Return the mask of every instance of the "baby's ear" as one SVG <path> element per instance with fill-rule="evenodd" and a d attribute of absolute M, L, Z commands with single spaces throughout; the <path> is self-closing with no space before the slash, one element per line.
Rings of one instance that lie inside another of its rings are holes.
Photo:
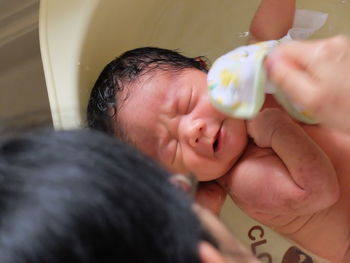
<path fill-rule="evenodd" d="M 207 72 L 209 69 L 209 67 L 207 62 L 205 58 L 206 57 L 199 56 L 197 57 L 195 57 L 195 61 L 199 62 L 202 68 L 204 68 Z"/>

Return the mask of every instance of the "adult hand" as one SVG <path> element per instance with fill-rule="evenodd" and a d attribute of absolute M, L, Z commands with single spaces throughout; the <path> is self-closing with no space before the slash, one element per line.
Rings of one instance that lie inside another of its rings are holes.
<path fill-rule="evenodd" d="M 269 78 L 295 102 L 299 104 L 312 114 L 317 120 L 326 125 L 343 131 L 350 132 L 350 121 L 349 117 L 350 111 L 350 38 L 343 36 L 337 36 L 332 38 L 314 41 L 296 42 L 291 42 L 279 45 L 267 58 L 265 63 L 268 70 Z"/>

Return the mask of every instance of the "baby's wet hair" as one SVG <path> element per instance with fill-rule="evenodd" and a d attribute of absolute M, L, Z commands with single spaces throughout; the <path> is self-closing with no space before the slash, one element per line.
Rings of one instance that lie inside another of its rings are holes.
<path fill-rule="evenodd" d="M 92 89 L 87 109 L 87 123 L 90 128 L 102 131 L 109 134 L 117 136 L 127 141 L 127 136 L 124 131 L 122 126 L 118 120 L 118 108 L 124 100 L 118 97 L 118 92 L 123 91 L 128 84 L 132 84 L 143 76 L 151 73 L 157 70 L 168 72 L 177 73 L 182 70 L 192 68 L 197 69 L 204 72 L 208 71 L 207 61 L 205 57 L 196 57 L 192 58 L 184 56 L 177 51 L 153 47 L 143 47 L 127 51 L 107 64 L 99 76 Z"/>

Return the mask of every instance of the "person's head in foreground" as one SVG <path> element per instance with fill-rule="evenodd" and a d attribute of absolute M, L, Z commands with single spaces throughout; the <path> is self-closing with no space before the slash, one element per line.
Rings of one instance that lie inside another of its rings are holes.
<path fill-rule="evenodd" d="M 87 118 L 89 127 L 109 133 L 122 139 L 134 145 L 143 152 L 162 163 L 169 171 L 185 173 L 190 172 L 194 173 L 200 181 L 214 180 L 224 174 L 231 168 L 242 152 L 247 142 L 245 121 L 231 118 L 221 113 L 213 107 L 209 100 L 207 88 L 207 70 L 205 62 L 200 58 L 189 58 L 170 50 L 155 48 L 140 48 L 126 52 L 108 64 L 101 73 L 92 90 L 88 106 Z"/>
<path fill-rule="evenodd" d="M 198 207 L 194 209 L 190 198 L 169 182 L 169 175 L 152 161 L 117 140 L 96 132 L 86 130 L 53 132 L 48 131 L 23 135 L 1 141 L 0 146 L 0 215 L 1 219 L 0 232 L 0 263 L 63 263 L 143 262 L 181 263 L 188 262 L 257 262 L 255 258 L 235 241 L 216 218 L 204 209 Z"/>

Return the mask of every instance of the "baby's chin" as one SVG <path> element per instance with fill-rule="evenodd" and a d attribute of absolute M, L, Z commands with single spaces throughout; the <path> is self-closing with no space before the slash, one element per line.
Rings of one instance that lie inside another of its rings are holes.
<path fill-rule="evenodd" d="M 210 170 L 194 172 L 198 181 L 203 182 L 211 181 L 216 180 L 220 178 L 229 172 L 236 161 L 237 160 L 234 160 L 224 167 L 219 167 L 211 168 Z"/>

